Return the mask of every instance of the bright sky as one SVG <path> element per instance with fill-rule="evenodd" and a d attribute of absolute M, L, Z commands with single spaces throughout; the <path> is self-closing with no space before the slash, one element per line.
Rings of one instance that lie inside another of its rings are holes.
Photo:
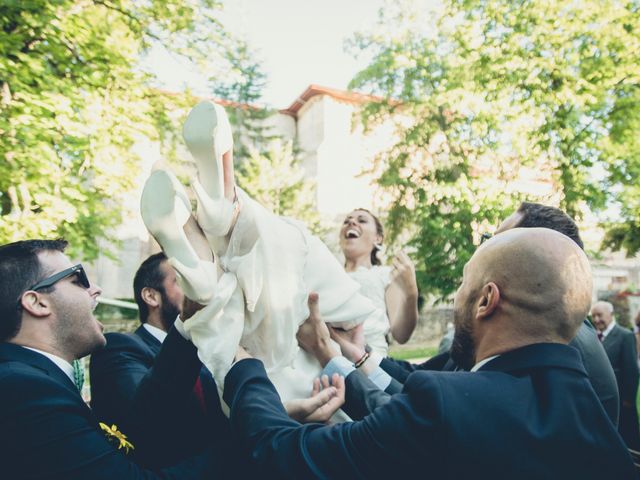
<path fill-rule="evenodd" d="M 354 32 L 370 27 L 375 23 L 378 11 L 385 0 L 225 0 L 222 20 L 227 30 L 246 39 L 252 48 L 257 49 L 269 82 L 263 95 L 265 103 L 277 108 L 285 108 L 312 83 L 337 88 L 345 88 L 356 72 L 366 64 L 366 59 L 355 59 L 344 51 L 344 41 L 352 36 Z M 160 51 L 153 51 L 148 61 L 166 88 L 175 90 L 183 88 L 186 83 L 197 93 L 206 93 L 203 80 L 188 73 L 166 54 Z"/>

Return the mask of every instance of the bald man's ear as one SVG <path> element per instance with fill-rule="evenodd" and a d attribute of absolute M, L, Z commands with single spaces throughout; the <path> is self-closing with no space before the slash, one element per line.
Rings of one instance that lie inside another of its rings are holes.
<path fill-rule="evenodd" d="M 20 300 L 23 310 L 32 316 L 38 318 L 43 318 L 51 314 L 51 305 L 50 301 L 46 296 L 34 291 L 27 291 L 22 296 Z"/>
<path fill-rule="evenodd" d="M 481 291 L 481 295 L 476 312 L 476 318 L 485 319 L 489 317 L 494 313 L 498 306 L 500 301 L 500 292 L 498 287 L 494 282 L 490 282 L 483 286 Z"/>
<path fill-rule="evenodd" d="M 144 287 L 141 292 L 141 297 L 146 304 L 150 307 L 158 307 L 160 303 L 159 303 L 161 298 L 160 294 L 157 290 L 150 287 Z"/>

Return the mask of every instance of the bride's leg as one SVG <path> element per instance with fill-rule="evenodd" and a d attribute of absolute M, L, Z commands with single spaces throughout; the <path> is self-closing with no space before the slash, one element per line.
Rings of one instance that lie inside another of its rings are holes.
<path fill-rule="evenodd" d="M 179 282 L 187 297 L 199 303 L 206 304 L 211 297 L 216 283 L 217 277 L 215 266 L 211 261 L 201 260 L 188 239 L 183 228 L 188 221 L 191 215 L 189 200 L 182 186 L 172 173 L 162 170 L 157 170 L 147 179 L 142 193 L 141 204 L 141 212 L 144 223 L 150 233 L 158 242 L 165 252 L 170 262 L 179 274 Z"/>
<path fill-rule="evenodd" d="M 230 125 L 223 107 L 212 102 L 206 101 L 198 104 L 192 109 L 187 118 L 183 127 L 183 136 L 186 144 L 196 162 L 199 177 L 194 181 L 194 187 L 198 200 L 198 221 L 208 237 L 223 237 L 230 232 L 236 214 L 237 206 L 235 200 L 233 161 L 232 151 L 233 141 Z"/>

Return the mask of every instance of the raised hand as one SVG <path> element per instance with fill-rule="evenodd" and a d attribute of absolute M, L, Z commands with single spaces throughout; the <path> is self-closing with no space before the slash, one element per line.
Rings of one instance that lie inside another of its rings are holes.
<path fill-rule="evenodd" d="M 308 298 L 309 316 L 299 327 L 296 337 L 301 348 L 314 355 L 323 367 L 334 357 L 340 355 L 335 350 L 331 342 L 329 331 L 327 326 L 322 319 L 319 309 L 319 297 L 317 293 L 310 293 Z"/>
<path fill-rule="evenodd" d="M 417 296 L 417 292 L 418 292 L 414 266 L 410 258 L 402 250 L 393 258 L 393 266 L 391 272 L 391 283 L 394 283 L 407 295 Z"/>

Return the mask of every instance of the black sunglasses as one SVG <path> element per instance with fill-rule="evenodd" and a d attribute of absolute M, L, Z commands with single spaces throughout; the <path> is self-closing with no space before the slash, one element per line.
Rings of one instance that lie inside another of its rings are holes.
<path fill-rule="evenodd" d="M 48 277 L 30 287 L 28 290 L 35 291 L 53 286 L 57 282 L 72 275 L 76 275 L 79 282 L 85 288 L 90 288 L 90 283 L 81 264 L 78 264 Z"/>
<path fill-rule="evenodd" d="M 482 234 L 480 240 L 480 244 L 484 243 L 485 241 L 490 239 L 491 237 L 492 239 L 492 234 L 490 233 L 486 233 L 486 232 Z"/>

